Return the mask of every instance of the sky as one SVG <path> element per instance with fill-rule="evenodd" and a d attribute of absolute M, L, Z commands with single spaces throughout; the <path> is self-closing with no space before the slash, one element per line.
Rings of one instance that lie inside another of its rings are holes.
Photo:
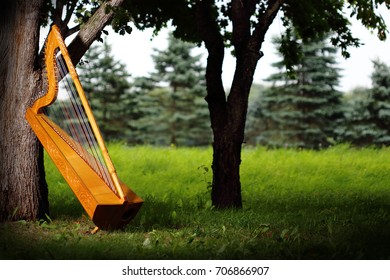
<path fill-rule="evenodd" d="M 338 65 L 342 70 L 339 91 L 348 92 L 357 87 L 371 87 L 371 81 L 370 76 L 373 70 L 372 61 L 378 58 L 389 66 L 390 64 L 390 33 L 386 42 L 381 42 L 376 35 L 371 33 L 358 22 L 352 19 L 352 29 L 354 36 L 360 38 L 364 45 L 358 48 L 349 48 L 351 57 L 346 59 L 339 55 Z M 112 46 L 115 57 L 125 63 L 129 72 L 133 77 L 144 76 L 148 75 L 154 68 L 153 60 L 151 56 L 154 49 L 165 49 L 167 46 L 167 31 L 162 32 L 157 36 L 152 37 L 152 30 L 140 31 L 134 29 L 130 35 L 121 36 L 111 31 L 107 40 Z M 254 83 L 265 84 L 264 79 L 276 71 L 270 64 L 278 60 L 275 50 L 271 42 L 271 38 L 276 35 L 281 35 L 283 30 L 280 18 L 277 17 L 266 36 L 262 49 L 264 56 L 259 62 L 257 68 L 254 78 Z M 229 88 L 231 83 L 235 67 L 235 63 L 234 58 L 230 56 L 228 50 L 225 55 L 225 61 L 223 69 L 223 79 L 225 88 Z M 203 54 L 202 58 L 205 66 L 208 52 L 202 47 L 195 51 Z M 390 29 L 390 12 L 386 10 L 382 15 L 387 20 L 387 24 Z"/>

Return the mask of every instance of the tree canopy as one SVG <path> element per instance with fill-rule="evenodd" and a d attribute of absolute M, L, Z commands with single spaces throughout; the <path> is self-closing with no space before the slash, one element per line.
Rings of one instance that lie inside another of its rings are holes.
<path fill-rule="evenodd" d="M 240 45 L 241 35 L 248 38 L 252 36 L 262 40 L 260 33 L 264 33 L 263 28 L 267 29 L 267 22 L 272 13 L 280 11 L 282 23 L 286 29 L 283 39 L 283 46 L 282 51 L 291 59 L 297 56 L 296 39 L 293 33 L 298 33 L 301 38 L 311 38 L 334 32 L 331 40 L 334 45 L 341 48 L 344 55 L 349 57 L 348 46 L 357 46 L 361 43 L 351 30 L 350 18 L 355 17 L 367 28 L 375 32 L 380 40 L 386 40 L 388 31 L 386 24 L 378 9 L 382 5 L 390 8 L 389 2 L 385 0 L 350 0 L 346 1 L 338 0 L 317 1 L 313 0 L 304 1 L 294 0 L 247 0 L 243 1 L 211 0 L 202 1 L 190 0 L 169 0 L 165 1 L 151 0 L 129 0 L 124 3 L 124 7 L 128 10 L 135 26 L 140 29 L 151 28 L 158 32 L 170 23 L 174 28 L 174 35 L 188 41 L 203 43 L 200 27 L 195 24 L 201 15 L 201 2 L 209 7 L 209 11 L 215 20 L 214 26 L 227 46 L 234 46 L 236 52 Z"/>

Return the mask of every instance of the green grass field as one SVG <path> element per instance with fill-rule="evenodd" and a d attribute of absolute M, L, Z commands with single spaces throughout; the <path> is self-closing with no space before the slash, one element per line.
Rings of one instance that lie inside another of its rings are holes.
<path fill-rule="evenodd" d="M 182 148 L 126 147 L 119 144 L 111 144 L 109 149 L 121 179 L 146 201 L 136 218 L 123 230 L 112 232 L 99 231 L 96 235 L 89 234 L 94 226 L 89 220 L 73 194 L 51 162 L 47 161 L 47 180 L 49 184 L 50 214 L 49 221 L 4 223 L 0 225 L 0 258 L 5 259 L 390 259 L 390 149 L 368 149 L 358 150 L 340 146 L 321 151 L 269 150 L 262 148 L 244 148 L 242 155 L 241 180 L 244 205 L 244 209 L 219 211 L 211 208 L 210 191 L 212 149 Z"/>

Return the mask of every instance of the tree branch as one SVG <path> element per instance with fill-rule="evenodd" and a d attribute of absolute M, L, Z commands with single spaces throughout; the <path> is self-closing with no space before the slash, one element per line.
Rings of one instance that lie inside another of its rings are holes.
<path fill-rule="evenodd" d="M 248 100 L 250 89 L 253 81 L 253 77 L 258 61 L 261 57 L 260 50 L 266 33 L 276 15 L 284 1 L 285 0 L 271 0 L 266 10 L 259 15 L 257 24 L 255 25 L 255 29 L 249 39 L 241 38 L 243 44 L 240 46 L 240 53 L 237 54 L 236 59 L 236 68 L 230 93 L 227 101 L 230 106 L 228 108 L 233 108 L 230 112 L 231 119 L 230 119 L 233 124 L 232 129 L 237 132 L 237 137 L 243 137 L 243 134 L 238 133 L 244 130 L 243 125 L 246 117 Z M 248 28 L 248 32 L 250 32 L 250 26 L 245 27 Z M 248 36 L 245 33 L 244 36 Z"/>
<path fill-rule="evenodd" d="M 66 34 L 64 34 L 64 38 L 68 37 L 79 31 L 80 31 L 80 24 L 77 25 L 67 30 Z"/>
<path fill-rule="evenodd" d="M 250 17 L 253 12 L 256 5 L 256 1 L 232 0 L 232 24 L 233 26 L 232 43 L 234 46 L 236 53 L 237 54 L 241 52 L 250 36 Z"/>
<path fill-rule="evenodd" d="M 113 11 L 111 8 L 107 14 L 108 7 L 119 7 L 123 4 L 124 0 L 110 0 L 103 3 L 96 11 L 86 24 L 82 26 L 78 34 L 68 46 L 68 50 L 73 63 L 76 65 L 91 45 L 100 35 L 105 26 L 110 23 L 113 16 Z"/>
<path fill-rule="evenodd" d="M 67 5 L 67 9 L 66 16 L 63 22 L 64 22 L 67 26 L 72 16 L 77 3 L 77 0 L 74 0 L 70 2 L 72 3 Z"/>
<path fill-rule="evenodd" d="M 265 36 L 266 33 L 283 4 L 284 4 L 285 0 L 274 0 L 269 2 L 269 4 L 266 10 L 263 14 L 259 15 L 258 23 L 256 24 L 255 29 L 250 40 L 250 44 L 253 49 L 254 50 L 258 52 L 260 51 L 262 43 L 263 43 Z"/>
<path fill-rule="evenodd" d="M 56 6 L 53 12 L 53 23 L 58 26 L 62 26 L 62 14 L 64 5 L 64 1 L 62 0 L 57 0 L 56 2 Z"/>
<path fill-rule="evenodd" d="M 205 46 L 208 51 L 208 60 L 206 72 L 206 80 L 212 81 L 213 85 L 208 85 L 208 87 L 215 88 L 223 88 L 222 80 L 221 76 L 222 72 L 222 68 L 224 57 L 224 44 L 222 36 L 220 32 L 216 19 L 212 17 L 213 11 L 212 0 L 203 0 L 198 4 L 197 9 L 197 23 L 199 32 L 205 44 Z M 219 98 L 222 98 L 220 95 Z M 225 96 L 222 97 L 225 99 Z"/>
<path fill-rule="evenodd" d="M 208 103 L 210 113 L 211 125 L 214 131 L 222 127 L 225 123 L 226 111 L 226 98 L 222 80 L 222 69 L 224 57 L 224 42 L 216 19 L 214 16 L 213 6 L 214 0 L 201 0 L 197 2 L 196 13 L 196 21 L 198 30 L 202 40 L 205 44 L 208 54 L 206 72 L 206 77 L 207 93 L 206 100 Z"/>

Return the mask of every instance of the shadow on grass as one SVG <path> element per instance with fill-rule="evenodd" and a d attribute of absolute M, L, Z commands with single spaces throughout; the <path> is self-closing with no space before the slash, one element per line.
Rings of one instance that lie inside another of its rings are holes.
<path fill-rule="evenodd" d="M 82 216 L 85 212 L 82 207 L 80 203 L 75 199 L 70 200 L 66 201 L 62 204 L 57 203 L 59 202 L 54 203 L 50 203 L 50 211 L 49 216 L 53 219 L 61 219 L 63 218 L 76 219 Z"/>
<path fill-rule="evenodd" d="M 0 225 L 0 258 L 5 259 L 390 259 L 390 225 L 388 221 L 390 209 L 381 203 L 363 200 L 346 202 L 345 207 L 335 206 L 325 202 L 322 206 L 302 203 L 291 202 L 286 206 L 269 201 L 274 207 L 267 207 L 266 203 L 260 204 L 256 199 L 247 202 L 248 208 L 235 211 L 230 210 L 218 211 L 206 207 L 204 201 L 184 202 L 174 196 L 159 198 L 152 196 L 145 198 L 146 203 L 132 222 L 122 230 L 110 232 L 99 232 L 95 235 L 89 234 L 94 224 L 73 206 L 62 212 L 58 211 L 53 223 L 39 222 L 24 222 L 6 223 Z"/>
<path fill-rule="evenodd" d="M 157 198 L 154 196 L 147 196 L 143 198 L 145 202 L 135 217 L 124 229 L 117 231 L 137 231 L 137 232 L 154 230 L 159 229 L 168 229 L 175 228 L 177 223 L 177 211 L 187 208 L 177 203 L 177 199 L 175 197 L 167 196 L 163 198 Z M 76 220 L 83 216 L 87 216 L 79 202 L 75 199 L 73 200 L 68 200 L 67 203 L 61 206 L 58 203 L 51 205 L 50 212 L 51 213 L 50 217 L 54 220 Z"/>

